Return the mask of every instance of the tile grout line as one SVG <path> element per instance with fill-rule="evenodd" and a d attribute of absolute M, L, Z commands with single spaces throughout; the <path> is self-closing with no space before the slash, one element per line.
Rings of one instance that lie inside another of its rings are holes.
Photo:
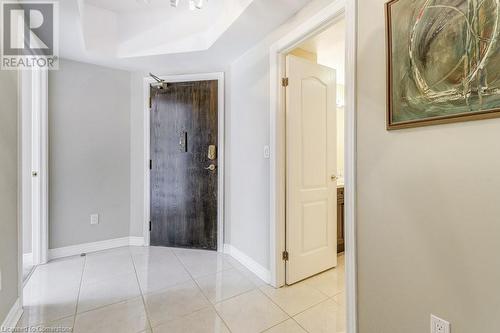
<path fill-rule="evenodd" d="M 293 317 L 291 319 L 301 328 L 306 332 L 309 333 L 309 331 L 304 327 Z"/>
<path fill-rule="evenodd" d="M 215 307 L 215 305 L 232 299 L 245 294 L 255 291 L 259 292 L 266 298 L 279 308 L 288 318 L 274 325 L 263 330 L 262 333 L 291 319 L 296 322 L 294 318 L 290 315 L 279 305 L 275 302 L 264 292 L 263 292 L 261 288 L 251 281 L 250 282 L 255 285 L 255 289 L 241 293 L 215 303 L 215 304 L 209 301 L 212 306 L 215 310 L 217 314 L 219 314 Z M 297 315 L 310 309 L 313 307 L 318 305 L 330 299 L 330 297 L 319 290 L 318 290 L 312 286 L 308 286 L 317 291 L 321 294 L 327 298 L 311 306 L 294 315 Z M 174 251 L 172 250 L 174 254 L 178 259 L 196 284 L 197 284 L 199 289 L 201 290 L 195 278 L 191 274 Z M 246 278 L 243 273 L 239 272 L 239 270 L 235 267 L 229 262 L 228 262 L 231 266 L 236 271 Z M 309 332 L 304 328 L 303 328 L 297 321 L 297 323 L 304 331 Z M 219 316 L 229 329 L 229 327 L 221 316 Z M 215 275 L 220 273 L 225 271 L 215 273 Z M 274 288 L 268 284 L 265 285 Z M 202 291 L 202 294 L 207 298 Z"/>
<path fill-rule="evenodd" d="M 215 302 L 211 302 L 214 306 L 225 301 L 230 300 L 239 296 L 259 289 L 260 288 L 241 272 L 236 268 L 235 269 L 234 267 L 229 269 L 212 274 L 203 276 L 202 277 L 194 278 L 193 279 L 195 282 L 199 287 L 203 294 L 204 294 L 202 289 L 199 285 L 197 280 L 204 279 L 208 277 L 225 273 L 233 271 L 238 275 L 248 281 L 253 287 L 253 289 L 248 290 L 241 292 L 238 293 L 234 295 Z M 208 295 L 207 298 L 208 300 Z"/>
<path fill-rule="evenodd" d="M 30 325 L 35 325 L 42 326 L 55 323 L 65 319 L 72 318 L 74 319 L 75 315 L 76 314 L 70 314 L 60 317 L 53 318 L 49 320 L 45 321 L 39 322 L 30 323 Z M 74 257 L 75 256 L 71 256 L 69 257 L 63 258 L 55 260 L 56 261 L 60 261 Z M 37 265 L 37 268 L 42 267 L 40 266 L 47 267 L 48 263 L 41 265 Z M 78 295 L 77 296 L 77 305 L 78 303 Z M 27 286 L 23 286 L 24 289 Z M 21 317 L 19 321 L 23 318 Z M 19 323 L 20 322 L 16 323 L 19 324 Z M 82 273 L 83 275 L 83 270 Z M 81 284 L 81 279 L 80 282 Z M 80 290 L 78 293 L 79 294 Z M 40 306 L 42 305 L 37 305 Z M 74 324 L 74 320 L 73 321 Z"/>
<path fill-rule="evenodd" d="M 92 307 L 78 313 L 76 314 L 81 315 L 90 312 L 98 310 L 111 306 L 119 304 L 124 303 L 133 299 L 139 298 L 140 295 L 137 296 L 128 298 L 116 301 L 114 301 L 111 303 L 104 304 Z M 114 276 L 106 278 L 110 280 L 112 279 L 110 278 L 115 278 L 134 274 L 135 277 L 135 270 L 133 273 L 121 274 Z M 93 282 L 89 283 L 90 286 L 101 283 L 103 281 L 107 281 L 105 280 L 98 280 Z M 104 250 L 96 252 L 92 252 L 95 253 L 109 251 L 110 249 L 106 250 Z M 57 319 L 59 320 L 64 319 L 70 317 L 68 316 L 63 318 Z M 140 285 L 139 287 L 139 294 L 141 294 Z M 80 295 L 80 290 L 79 293 Z"/>
<path fill-rule="evenodd" d="M 315 307 L 327 302 L 327 301 L 332 300 L 338 307 L 338 305 L 333 299 L 329 298 L 326 299 L 318 303 L 307 308 L 291 317 L 292 320 L 300 327 L 306 332 L 310 332 L 298 322 L 295 317 Z"/>
<path fill-rule="evenodd" d="M 285 320 L 278 323 L 259 332 L 259 333 L 263 333 L 267 332 L 272 329 L 290 320 L 294 320 L 292 319 L 294 318 L 290 317 L 286 319 Z M 309 333 L 309 332 L 304 329 L 307 333 Z M 301 328 L 303 327 L 299 325 Z"/>
<path fill-rule="evenodd" d="M 210 307 L 214 310 L 216 314 L 224 324 L 230 333 L 232 332 L 231 328 L 221 315 L 219 313 L 215 307 L 215 303 L 214 305 L 203 292 L 203 291 L 195 279 L 179 257 L 177 255 L 174 250 L 170 249 L 179 262 L 189 275 L 197 287 L 200 291 L 200 292 L 210 305 Z M 233 265 L 232 265 L 228 262 L 230 266 L 234 268 Z M 219 272 L 215 273 L 218 274 Z"/>
<path fill-rule="evenodd" d="M 345 292 L 343 291 L 342 291 L 338 293 L 333 296 L 332 296 L 328 298 L 335 302 L 338 306 L 341 306 L 341 303 L 334 299 L 339 296 L 343 293 Z"/>
<path fill-rule="evenodd" d="M 144 294 L 141 286 L 140 283 L 134 258 L 132 254 L 131 248 L 129 246 L 129 252 L 132 262 L 136 279 L 138 286 L 144 309 L 148 323 L 149 329 L 152 333 L 153 331 L 153 326 L 152 326 L 150 317 L 148 309 L 145 300 Z"/>
<path fill-rule="evenodd" d="M 77 298 L 76 303 L 75 311 L 73 321 L 73 325 L 72 332 L 76 331 L 75 330 L 76 320 L 78 312 L 78 307 L 80 299 L 81 289 L 82 291 L 83 279 L 86 265 L 87 257 L 85 254 L 83 261 L 82 273 L 81 274 L 80 281 Z"/>
<path fill-rule="evenodd" d="M 317 291 L 321 294 L 327 298 L 323 300 L 318 302 L 295 314 L 293 316 L 289 314 L 278 304 L 260 288 L 257 289 L 274 304 L 282 310 L 289 317 L 288 319 L 273 326 L 263 331 L 263 332 L 281 324 L 289 319 L 291 319 L 295 321 L 299 326 L 307 332 L 309 332 L 296 321 L 294 317 L 299 315 L 329 300 L 331 300 L 338 306 L 340 305 L 331 297 L 327 295 L 313 286 L 305 284 L 309 287 Z M 273 289 L 275 287 L 269 286 Z M 341 292 L 337 294 L 338 296 Z M 281 288 L 276 288 L 279 289 Z"/>
<path fill-rule="evenodd" d="M 269 297 L 266 293 L 261 290 L 261 288 L 257 288 L 258 291 L 266 298 L 279 308 L 288 318 L 280 322 L 275 325 L 265 329 L 263 332 L 283 323 L 287 321 L 292 318 L 283 308 Z M 275 288 L 271 286 L 269 286 L 272 288 Z"/>

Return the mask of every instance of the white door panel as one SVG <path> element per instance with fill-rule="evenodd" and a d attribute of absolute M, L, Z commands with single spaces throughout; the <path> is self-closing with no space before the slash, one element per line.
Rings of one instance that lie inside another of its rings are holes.
<path fill-rule="evenodd" d="M 337 265 L 336 250 L 337 246 L 336 223 L 336 179 L 331 177 L 336 175 L 336 93 L 335 70 L 289 55 L 286 60 L 287 74 L 289 83 L 286 92 L 286 104 L 287 178 L 287 189 L 286 244 L 289 255 L 286 270 L 286 283 L 292 284 Z"/>

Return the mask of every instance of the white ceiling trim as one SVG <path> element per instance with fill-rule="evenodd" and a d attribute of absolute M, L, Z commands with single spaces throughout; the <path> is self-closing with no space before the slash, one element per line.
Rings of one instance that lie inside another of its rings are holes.
<path fill-rule="evenodd" d="M 163 0 L 162 4 L 153 1 L 149 6 L 142 3 L 141 10 L 125 10 L 141 4 L 135 0 L 106 0 L 98 6 L 99 2 L 95 0 L 85 0 L 79 5 L 81 22 L 86 51 L 91 53 L 119 58 L 126 58 L 200 51 L 208 50 L 240 16 L 254 0 L 212 0 L 201 10 L 192 11 L 180 6 L 176 8 L 163 5 L 168 0 Z"/>

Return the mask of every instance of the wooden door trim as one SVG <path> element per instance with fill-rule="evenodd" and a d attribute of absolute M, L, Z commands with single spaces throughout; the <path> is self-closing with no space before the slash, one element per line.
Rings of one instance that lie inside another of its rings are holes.
<path fill-rule="evenodd" d="M 214 80 L 218 80 L 218 147 L 217 151 L 218 155 L 218 185 L 217 230 L 217 252 L 223 252 L 224 246 L 224 204 L 225 146 L 225 110 L 224 103 L 225 99 L 224 88 L 224 72 L 215 72 L 213 73 L 187 74 L 183 75 L 167 75 L 159 77 L 167 82 L 185 82 Z M 143 103 L 144 109 L 144 158 L 143 163 L 144 173 L 144 216 L 143 233 L 145 246 L 150 246 L 150 240 L 149 224 L 150 218 L 150 172 L 149 168 L 150 154 L 150 84 L 157 82 L 150 77 L 145 77 L 143 81 L 143 93 L 144 99 Z"/>
<path fill-rule="evenodd" d="M 271 153 L 270 164 L 270 213 L 269 217 L 270 225 L 270 262 L 271 284 L 275 287 L 282 287 L 285 283 L 285 264 L 281 257 L 285 247 L 285 140 L 284 136 L 285 124 L 284 94 L 281 85 L 281 79 L 284 75 L 284 58 L 286 54 L 306 39 L 325 29 L 344 14 L 346 22 L 346 58 L 345 151 L 345 234 L 346 288 L 346 333 L 357 333 L 356 232 L 356 86 L 357 18 L 357 5 L 355 1 L 335 0 L 271 45 L 269 54 L 270 58 L 269 76 L 270 84 L 270 142 Z"/>

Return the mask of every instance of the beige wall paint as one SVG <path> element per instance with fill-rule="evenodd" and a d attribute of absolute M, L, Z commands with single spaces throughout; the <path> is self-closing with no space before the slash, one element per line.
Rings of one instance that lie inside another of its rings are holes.
<path fill-rule="evenodd" d="M 451 321 L 453 333 L 495 333 L 500 331 L 500 294 L 498 284 L 500 280 L 500 119 L 471 122 L 389 132 L 385 130 L 386 95 L 385 80 L 384 0 L 358 0 L 358 74 L 357 78 L 358 126 L 358 250 L 359 333 L 429 333 L 429 315 L 433 313 Z"/>
<path fill-rule="evenodd" d="M 2 282 L 2 287 L 0 293 L 0 326 L 5 318 L 18 297 L 18 182 L 18 76 L 18 72 L 0 70 L 0 213 L 0 267 Z"/>

